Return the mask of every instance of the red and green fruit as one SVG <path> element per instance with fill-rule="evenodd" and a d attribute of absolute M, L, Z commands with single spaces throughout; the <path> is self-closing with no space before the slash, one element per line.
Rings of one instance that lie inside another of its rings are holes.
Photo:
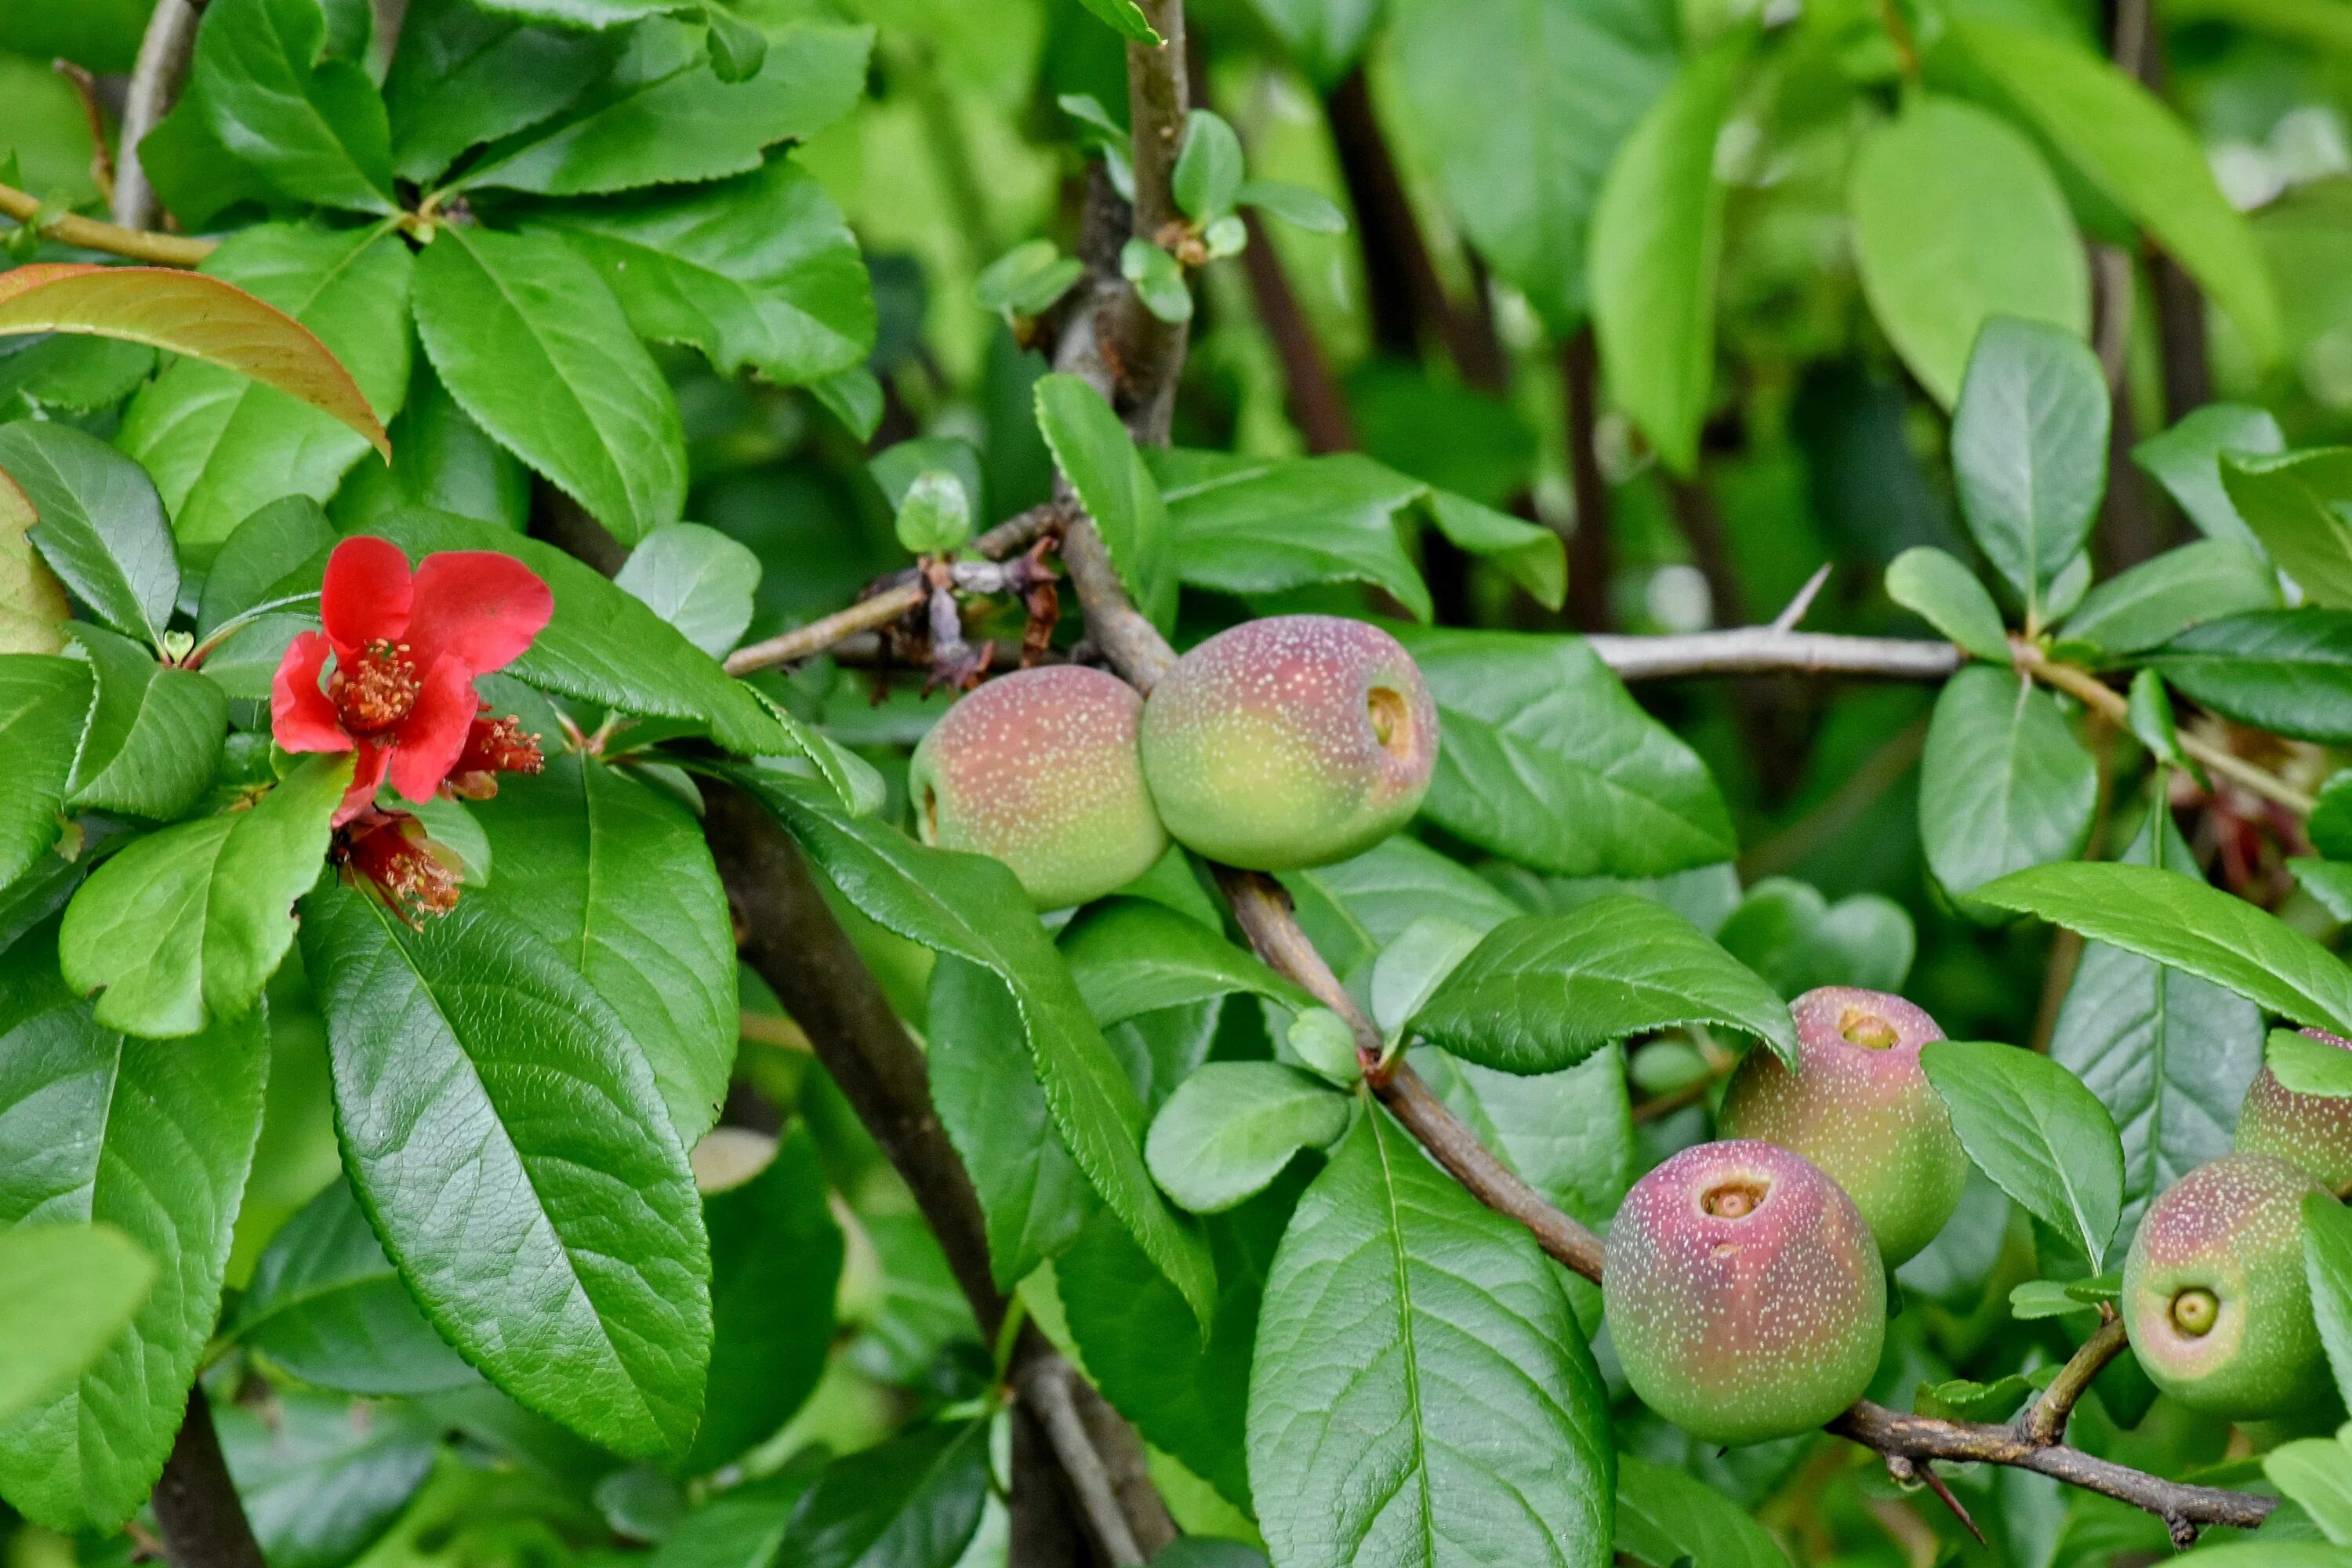
<path fill-rule="evenodd" d="M 1371 847 L 1410 820 L 1429 787 L 1439 742 L 1439 720 L 1423 678 L 1404 647 L 1388 634 L 1363 622 L 1323 616 L 1289 616 L 1250 621 L 1209 638 L 1187 653 L 1155 687 L 1145 709 L 1141 740 L 1144 772 L 1161 818 L 1173 838 L 1213 860 L 1262 871 L 1302 868 L 1346 859 Z"/>
<path fill-rule="evenodd" d="M 1752 1444 L 1816 1428 L 1861 1397 L 1878 1364 L 1885 1329 L 1885 1283 L 1878 1250 L 1861 1215 L 1838 1184 L 1801 1155 L 1766 1142 L 1738 1139 L 1687 1148 L 1659 1165 L 1633 1187 L 1608 1236 L 1603 1277 L 1604 1309 L 1620 1361 L 1635 1393 L 1654 1410 L 1706 1442 Z"/>
<path fill-rule="evenodd" d="M 1128 684 L 1106 672 L 1076 665 L 1026 670 L 991 681 L 956 703 L 918 746 L 912 760 L 908 783 L 919 835 L 927 844 L 993 856 L 1013 868 L 1035 908 L 1048 910 L 1090 900 L 1125 885 L 1150 868 L 1168 847 L 1145 784 L 1137 750 L 1141 700 Z"/>
<path fill-rule="evenodd" d="M 2338 1194 L 2352 1187 L 2352 1100 L 2303 1093 L 2286 1089 L 2266 1065 L 2255 1077 L 2242 1102 L 2234 1146 L 2241 1152 L 2267 1154 L 2301 1166 Z M 2315 1028 L 2304 1028 L 2303 1035 L 2352 1051 L 2352 1040 Z"/>
<path fill-rule="evenodd" d="M 1969 1165 L 1945 1106 L 1921 1068 L 1920 1047 L 1946 1037 L 1928 1014 L 1899 996 L 1855 987 L 1822 987 L 1801 995 L 1790 1007 L 1800 1044 L 1799 1067 L 1793 1071 L 1770 1051 L 1752 1051 L 1731 1079 L 1720 1123 L 1729 1137 L 1759 1140 L 1802 1154 L 1843 1187 L 1869 1225 L 1886 1267 L 1899 1266 L 1931 1242 L 1957 1211 Z"/>

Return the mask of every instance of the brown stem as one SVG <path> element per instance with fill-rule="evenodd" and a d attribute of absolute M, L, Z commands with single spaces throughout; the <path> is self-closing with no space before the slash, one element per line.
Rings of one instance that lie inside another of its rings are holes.
<path fill-rule="evenodd" d="M 1172 196 L 1172 172 L 1182 145 L 1190 107 L 1182 0 L 1140 0 L 1140 9 L 1161 40 L 1157 46 L 1129 42 L 1127 51 L 1134 195 L 1131 237 L 1156 245 L 1187 221 Z M 1189 339 L 1185 324 L 1162 321 L 1150 311 L 1133 288 L 1124 288 L 1115 299 L 1116 404 L 1128 413 L 1139 438 L 1164 445 L 1168 440 L 1176 380 Z"/>
<path fill-rule="evenodd" d="M 2029 1405 L 2015 1425 L 2030 1442 L 2047 1446 L 2062 1441 L 2073 1409 L 2101 1372 L 2128 1346 L 2127 1328 L 2120 1316 L 2110 1313 L 2088 1341 L 2065 1363 L 2055 1378 Z"/>
<path fill-rule="evenodd" d="M 265 1568 L 263 1556 L 226 1464 L 206 1395 L 200 1384 L 191 1389 L 182 1425 L 152 1495 L 152 1503 L 172 1568 Z"/>
<path fill-rule="evenodd" d="M 149 19 L 127 91 L 120 132 L 116 184 L 110 207 L 115 224 L 129 231 L 154 229 L 164 215 L 139 157 L 139 143 L 171 110 L 189 70 L 204 0 L 159 0 Z M 193 261 L 165 263 L 193 266 Z"/>
<path fill-rule="evenodd" d="M 1705 676 L 1771 673 L 1849 675 L 1907 680 L 1939 680 L 1954 673 L 1962 661 L 1955 646 L 1937 640 L 1852 637 L 1759 626 L 1675 636 L 1593 636 L 1587 645 L 1625 681 Z"/>
<path fill-rule="evenodd" d="M 216 247 L 216 241 L 144 232 L 68 213 L 58 215 L 41 225 L 43 235 L 60 243 L 114 255 L 146 264 L 188 268 L 197 267 Z M 32 224 L 38 216 L 42 204 L 37 196 L 0 184 L 0 213 L 22 224 Z"/>

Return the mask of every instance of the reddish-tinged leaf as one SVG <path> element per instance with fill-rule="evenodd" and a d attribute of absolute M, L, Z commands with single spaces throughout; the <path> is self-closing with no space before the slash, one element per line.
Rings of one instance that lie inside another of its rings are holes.
<path fill-rule="evenodd" d="M 0 653 L 58 653 L 63 645 L 59 626 L 70 614 L 63 587 L 32 548 L 27 536 L 38 517 L 27 496 L 5 471 L 0 471 Z"/>
<path fill-rule="evenodd" d="M 387 435 L 351 375 L 312 332 L 288 315 L 232 284 L 201 273 L 173 268 L 80 264 L 33 264 L 0 274 L 0 335 L 42 331 L 75 332 L 126 339 L 224 365 L 318 407 L 363 435 L 389 461 L 392 451 Z"/>

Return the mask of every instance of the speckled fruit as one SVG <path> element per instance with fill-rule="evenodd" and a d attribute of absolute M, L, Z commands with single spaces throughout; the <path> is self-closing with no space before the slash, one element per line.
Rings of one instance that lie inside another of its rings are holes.
<path fill-rule="evenodd" d="M 1141 727 L 1144 771 L 1163 822 L 1174 838 L 1213 860 L 1264 871 L 1335 863 L 1368 849 L 1408 822 L 1427 791 L 1440 739 L 1437 714 L 1420 672 L 1402 645 L 1377 626 L 1338 617 L 1297 615 L 1251 621 L 1209 638 L 1186 654 L 1153 689 Z"/>
<path fill-rule="evenodd" d="M 2266 1066 L 2254 1077 L 2242 1105 L 2234 1145 L 2239 1152 L 2272 1155 L 2302 1166 L 2338 1194 L 2352 1186 L 2352 1100 L 2305 1094 L 2287 1089 Z M 2352 1049 L 2352 1041 L 2317 1028 L 2304 1028 L 2302 1034 L 2341 1048 Z"/>
<path fill-rule="evenodd" d="M 1901 997 L 1859 988 L 1825 986 L 1800 996 L 1790 1007 L 1800 1043 L 1799 1070 L 1792 1072 L 1769 1050 L 1751 1051 L 1728 1085 L 1720 1124 L 1727 1136 L 1767 1142 L 1802 1154 L 1843 1187 L 1868 1223 L 1886 1267 L 1899 1266 L 1932 1241 L 1957 1211 L 1969 1166 L 1943 1102 L 1921 1069 L 1920 1047 L 1945 1036 L 1928 1014 Z"/>
<path fill-rule="evenodd" d="M 1800 1154 L 1763 1142 L 1735 1139 L 1677 1152 L 1636 1184 L 1617 1215 L 1606 1244 L 1603 1309 L 1626 1379 L 1647 1405 L 1705 1442 L 1746 1445 L 1820 1426 L 1861 1396 L 1878 1365 L 1885 1327 L 1885 1284 L 1878 1251 L 1850 1197 Z"/>
<path fill-rule="evenodd" d="M 2263 1154 L 2234 1153 L 2200 1166 L 2155 1200 L 2147 1212 L 2125 1265 L 2122 1306 L 2133 1351 L 2157 1387 L 2194 1409 L 2234 1420 L 2288 1415 L 2330 1395 L 2333 1387 L 2314 1320 L 2302 1246 L 2301 1201 L 2319 1184 L 2302 1168 Z"/>
<path fill-rule="evenodd" d="M 1145 785 L 1137 749 L 1141 700 L 1129 686 L 1108 673 L 1081 666 L 1032 669 L 990 681 L 955 704 L 918 746 L 908 780 L 919 836 L 927 844 L 991 855 L 1010 866 L 1037 909 L 1055 909 L 1083 902 L 1122 887 L 1150 868 L 1166 848 L 1167 838 Z"/>

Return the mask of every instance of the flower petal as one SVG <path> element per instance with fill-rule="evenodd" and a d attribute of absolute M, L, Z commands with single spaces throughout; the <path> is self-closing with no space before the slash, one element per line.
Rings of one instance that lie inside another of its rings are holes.
<path fill-rule="evenodd" d="M 459 659 L 444 656 L 429 668 L 412 710 L 396 728 L 390 777 L 395 790 L 407 800 L 421 803 L 430 799 L 448 775 L 462 752 L 470 725 L 480 706 L 468 669 Z"/>
<path fill-rule="evenodd" d="M 297 636 L 288 647 L 273 680 L 271 705 L 272 736 L 289 752 L 341 752 L 351 750 L 356 742 L 342 728 L 335 706 L 320 688 L 320 678 L 331 647 L 327 636 L 310 631 Z"/>
<path fill-rule="evenodd" d="M 339 649 L 355 649 L 376 640 L 401 641 L 408 629 L 413 595 L 408 560 L 399 547 L 381 538 L 362 535 L 344 539 L 331 552 L 323 578 L 320 606 L 323 626 Z"/>
<path fill-rule="evenodd" d="M 545 583 L 519 560 L 497 552 L 442 552 L 425 557 L 416 573 L 414 607 L 407 627 L 407 640 L 419 668 L 428 669 L 443 656 L 456 657 L 475 675 L 500 669 L 525 650 L 551 616 L 552 595 Z"/>
<path fill-rule="evenodd" d="M 331 819 L 331 826 L 341 826 L 372 807 L 392 756 L 392 748 L 377 741 L 370 740 L 359 742 L 353 781 Z"/>

